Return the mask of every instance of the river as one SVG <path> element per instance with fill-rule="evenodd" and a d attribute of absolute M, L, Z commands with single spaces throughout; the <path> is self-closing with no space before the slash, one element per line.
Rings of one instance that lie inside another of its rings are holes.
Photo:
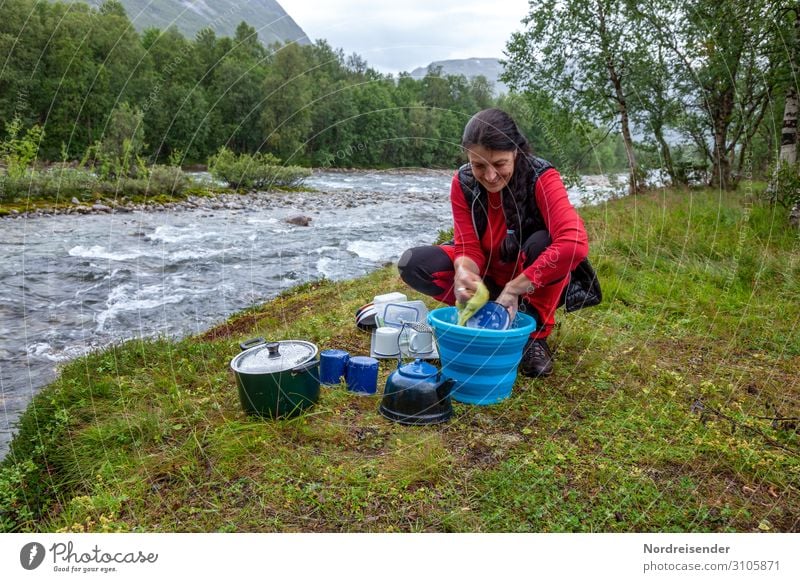
<path fill-rule="evenodd" d="M 451 227 L 449 196 L 450 172 L 421 170 L 376 172 L 316 172 L 306 183 L 318 192 L 282 196 L 270 205 L 254 204 L 240 209 L 204 208 L 179 211 L 47 216 L 3 219 L 0 235 L 0 359 L 0 458 L 6 455 L 16 419 L 39 390 L 55 378 L 59 364 L 117 341 L 162 335 L 178 338 L 204 331 L 241 309 L 266 301 L 292 286 L 323 277 L 334 280 L 357 278 L 398 257 L 406 247 L 434 242 L 439 230 Z M 603 180 L 595 180 L 586 188 L 569 190 L 575 205 L 588 194 L 603 192 Z M 299 213 L 313 218 L 308 227 L 290 225 L 285 219 Z"/>

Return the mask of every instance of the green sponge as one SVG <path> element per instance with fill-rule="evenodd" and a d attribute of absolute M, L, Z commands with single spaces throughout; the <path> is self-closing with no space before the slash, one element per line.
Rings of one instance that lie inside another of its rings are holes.
<path fill-rule="evenodd" d="M 464 326 L 469 319 L 489 301 L 489 291 L 483 282 L 480 282 L 474 295 L 469 300 L 466 304 L 460 302 L 456 305 L 459 311 L 458 325 Z"/>

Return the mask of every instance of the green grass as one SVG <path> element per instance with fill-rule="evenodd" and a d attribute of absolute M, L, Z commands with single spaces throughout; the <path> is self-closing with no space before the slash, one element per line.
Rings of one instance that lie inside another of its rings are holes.
<path fill-rule="evenodd" d="M 800 414 L 800 240 L 779 212 L 741 194 L 690 191 L 653 193 L 582 210 L 605 297 L 601 306 L 559 317 L 551 342 L 556 354 L 556 374 L 544 380 L 519 378 L 510 399 L 488 408 L 456 404 L 452 421 L 435 427 L 406 427 L 385 421 L 377 412 L 378 398 L 353 396 L 342 387 L 323 388 L 320 402 L 300 418 L 276 422 L 249 419 L 241 412 L 229 363 L 241 340 L 260 335 L 275 339 L 307 339 L 321 347 L 367 353 L 369 338 L 354 327 L 353 312 L 375 294 L 404 288 L 392 266 L 355 281 L 310 283 L 239 315 L 206 334 L 174 343 L 162 340 L 115 345 L 66 365 L 57 381 L 39 394 L 21 420 L 21 429 L 0 472 L 0 528 L 9 531 L 603 531 L 800 531 L 800 441 L 797 418 Z M 381 363 L 381 384 L 394 364 Z"/>

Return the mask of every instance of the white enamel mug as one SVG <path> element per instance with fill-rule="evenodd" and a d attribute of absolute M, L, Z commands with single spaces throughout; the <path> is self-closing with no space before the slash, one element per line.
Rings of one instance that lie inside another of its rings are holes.
<path fill-rule="evenodd" d="M 422 355 L 431 353 L 433 350 L 433 335 L 432 331 L 420 331 L 412 329 L 406 331 L 408 339 L 408 350 L 411 355 Z"/>
<path fill-rule="evenodd" d="M 374 342 L 373 346 L 375 354 L 379 356 L 397 356 L 400 352 L 399 341 L 400 333 L 400 329 L 387 326 L 379 327 L 374 331 Z"/>

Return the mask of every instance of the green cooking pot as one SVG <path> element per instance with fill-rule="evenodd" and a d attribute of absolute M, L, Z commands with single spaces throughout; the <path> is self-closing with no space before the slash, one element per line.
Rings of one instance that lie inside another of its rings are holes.
<path fill-rule="evenodd" d="M 318 401 L 320 391 L 318 349 L 314 344 L 304 341 L 290 340 L 267 343 L 263 338 L 256 338 L 240 344 L 242 352 L 232 359 L 230 366 L 236 377 L 240 401 L 245 413 L 270 418 L 287 418 L 297 415 Z"/>

